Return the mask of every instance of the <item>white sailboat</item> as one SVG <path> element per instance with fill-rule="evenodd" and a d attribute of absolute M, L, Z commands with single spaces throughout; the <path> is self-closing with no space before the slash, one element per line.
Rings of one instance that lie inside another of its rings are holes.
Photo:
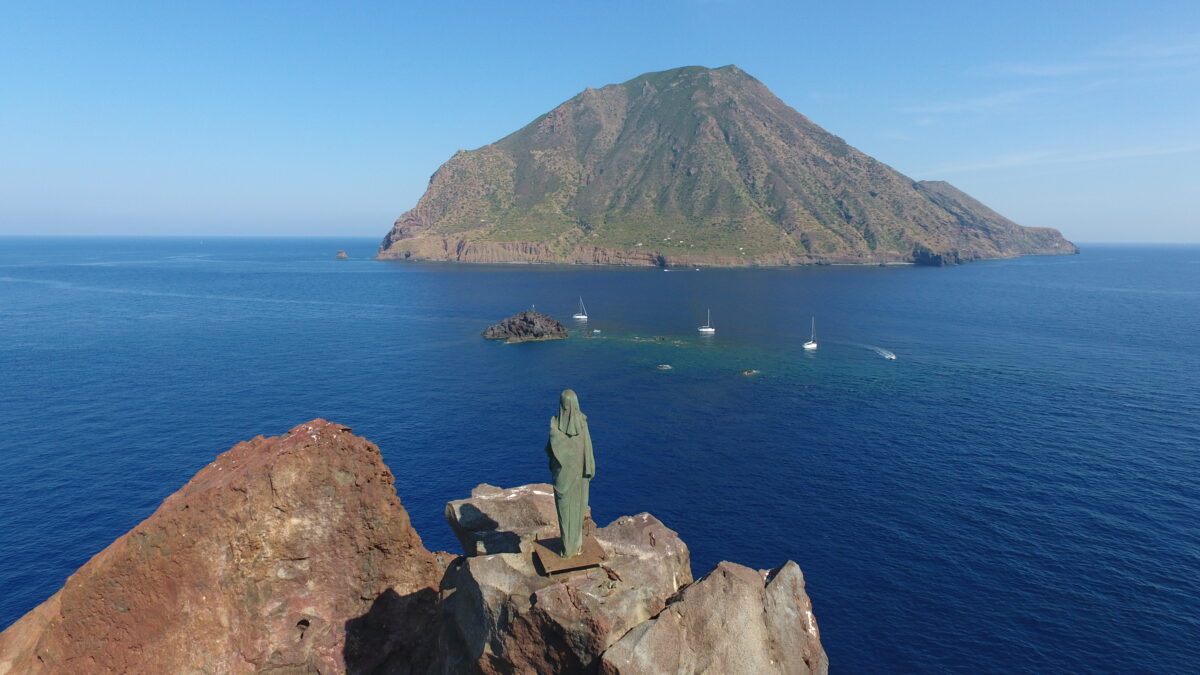
<path fill-rule="evenodd" d="M 581 297 L 579 299 L 579 310 L 573 315 L 573 319 L 584 321 L 588 320 L 586 309 Z"/>
<path fill-rule="evenodd" d="M 810 340 L 803 344 L 803 348 L 806 350 L 815 350 L 818 348 L 818 344 L 815 338 L 815 316 L 812 319 L 812 330 Z"/>
<path fill-rule="evenodd" d="M 698 331 L 703 334 L 711 334 L 715 333 L 715 328 L 711 324 L 711 309 L 709 309 L 707 315 L 707 320 L 705 325 L 698 327 Z"/>

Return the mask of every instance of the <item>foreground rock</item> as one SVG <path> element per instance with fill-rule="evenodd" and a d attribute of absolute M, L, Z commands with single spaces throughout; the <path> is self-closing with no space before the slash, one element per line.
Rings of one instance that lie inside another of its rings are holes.
<path fill-rule="evenodd" d="M 635 675 L 661 673 L 742 673 L 807 675 L 828 673 L 828 665 L 800 568 L 791 560 L 775 570 L 760 572 L 726 561 L 702 579 L 684 589 L 661 613 L 631 630 L 603 654 L 600 671 L 608 675 Z"/>
<path fill-rule="evenodd" d="M 392 475 L 382 461 L 377 447 L 341 426 L 317 419 L 276 438 L 258 437 L 221 454 L 132 531 L 117 539 L 71 576 L 61 590 L 0 635 L 0 673 L 183 672 L 240 673 L 270 671 L 327 673 L 384 668 L 397 672 L 423 672 L 431 657 L 427 626 L 436 617 L 437 589 L 442 572 L 437 557 L 424 548 L 394 490 Z"/>
<path fill-rule="evenodd" d="M 443 614 L 435 672 L 548 673 L 603 672 L 613 674 L 686 673 L 774 673 L 794 675 L 824 675 L 829 667 L 800 568 L 791 561 L 774 570 L 761 572 L 727 562 L 693 585 L 689 551 L 678 535 L 648 513 L 623 517 L 592 534 L 606 554 L 603 566 L 551 578 L 540 575 L 528 551 L 533 538 L 557 535 L 551 485 L 537 484 L 505 489 L 481 484 L 468 499 L 451 502 L 445 512 L 469 555 L 455 562 L 444 578 Z"/>
<path fill-rule="evenodd" d="M 484 485 L 446 507 L 447 518 L 469 554 L 445 563 L 449 556 L 427 552 L 396 496 L 391 475 L 374 445 L 344 427 L 317 419 L 276 438 L 254 438 L 221 455 L 163 503 L 155 513 L 81 567 L 55 595 L 0 634 L 0 673 L 598 673 L 776 673 L 825 675 L 827 663 L 800 568 L 791 562 L 766 573 L 727 562 L 693 584 L 688 548 L 676 533 L 648 513 L 620 518 L 603 528 L 584 525 L 604 553 L 603 565 L 549 577 L 540 574 L 528 549 L 534 539 L 556 534 L 552 487 L 543 483 L 507 489 Z"/>
<path fill-rule="evenodd" d="M 678 535 L 649 514 L 621 518 L 593 534 L 607 556 L 603 566 L 552 578 L 539 575 L 529 554 L 509 553 L 465 557 L 447 575 L 445 584 L 451 591 L 444 602 L 439 671 L 448 673 L 465 672 L 501 673 L 520 672 L 558 673 L 594 671 L 599 655 L 628 631 L 660 612 L 680 587 L 692 581 L 688 549 Z"/>
<path fill-rule="evenodd" d="M 502 339 L 509 343 L 543 340 L 564 339 L 568 337 L 568 331 L 561 323 L 549 316 L 532 310 L 527 310 L 514 315 L 484 330 L 483 337 L 487 339 Z"/>

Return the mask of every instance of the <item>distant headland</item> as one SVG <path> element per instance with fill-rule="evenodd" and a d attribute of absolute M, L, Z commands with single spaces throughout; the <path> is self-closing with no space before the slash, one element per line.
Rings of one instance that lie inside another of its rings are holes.
<path fill-rule="evenodd" d="M 931 265 L 1036 254 L 1073 254 L 1079 250 L 1055 229 L 1021 227 L 945 182 L 915 181 L 846 144 L 781 101 L 759 81 L 733 65 L 715 69 L 693 66 L 642 75 L 624 83 L 586 90 L 499 141 L 472 151 L 459 151 L 435 172 L 422 199 L 397 220 L 380 247 L 378 258 L 483 262 L 752 266 L 836 263 L 880 264 L 902 262 Z"/>

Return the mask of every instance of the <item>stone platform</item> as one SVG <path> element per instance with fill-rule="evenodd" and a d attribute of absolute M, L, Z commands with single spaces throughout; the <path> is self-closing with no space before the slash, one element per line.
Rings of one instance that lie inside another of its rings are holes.
<path fill-rule="evenodd" d="M 605 555 L 603 550 L 593 537 L 584 537 L 580 552 L 569 558 L 562 558 L 559 552 L 563 549 L 560 536 L 536 541 L 533 548 L 534 559 L 540 573 L 550 576 L 599 566 L 604 559 Z"/>

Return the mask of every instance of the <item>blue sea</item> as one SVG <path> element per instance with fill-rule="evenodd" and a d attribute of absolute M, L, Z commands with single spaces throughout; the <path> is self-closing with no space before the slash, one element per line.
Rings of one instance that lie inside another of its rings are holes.
<path fill-rule="evenodd" d="M 6 626 L 57 590 L 71 572 L 142 519 L 218 453 L 257 434 L 275 435 L 317 416 L 345 423 L 380 446 L 415 525 L 430 549 L 459 550 L 442 516 L 444 504 L 483 482 L 504 486 L 549 480 L 542 446 L 561 388 L 575 388 L 590 422 L 599 466 L 591 497 L 597 522 L 648 510 L 681 534 L 691 549 L 696 577 L 724 558 L 762 569 L 793 559 L 803 568 L 833 670 L 842 673 L 1195 672 L 1200 661 L 1200 247 L 1085 246 L 1081 255 L 992 261 L 947 268 L 817 267 L 744 271 L 374 262 L 377 239 L 0 238 L 0 490 L 0 626 Z M 567 341 L 506 345 L 480 339 L 483 327 L 528 306 L 564 319 L 575 334 Z M 592 317 L 584 327 L 570 321 L 581 295 Z M 709 339 L 696 334 L 709 308 L 717 333 Z M 813 316 L 820 349 L 803 352 Z"/>

